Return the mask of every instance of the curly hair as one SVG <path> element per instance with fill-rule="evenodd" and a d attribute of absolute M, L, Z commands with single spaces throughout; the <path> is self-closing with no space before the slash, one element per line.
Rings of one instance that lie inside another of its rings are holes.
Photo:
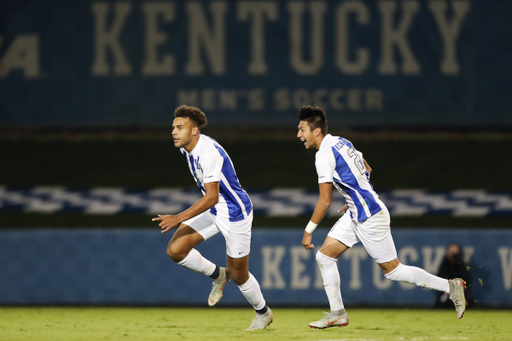
<path fill-rule="evenodd" d="M 208 122 L 206 116 L 199 108 L 191 106 L 186 105 L 182 105 L 177 108 L 176 109 L 174 113 L 174 117 L 181 117 L 188 118 L 200 129 L 207 125 Z"/>

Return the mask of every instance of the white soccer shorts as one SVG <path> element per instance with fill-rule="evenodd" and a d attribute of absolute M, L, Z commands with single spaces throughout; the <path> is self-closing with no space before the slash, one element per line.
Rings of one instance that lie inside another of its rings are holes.
<path fill-rule="evenodd" d="M 214 215 L 208 210 L 190 219 L 183 222 L 183 224 L 188 225 L 202 236 L 206 240 L 221 232 L 226 242 L 226 252 L 229 257 L 234 258 L 242 258 L 246 256 L 250 253 L 251 233 L 253 217 L 252 211 L 244 220 L 232 222 L 227 219 L 219 218 L 218 216 Z"/>
<path fill-rule="evenodd" d="M 360 241 L 363 245 L 370 256 L 379 264 L 391 261 L 397 258 L 397 254 L 394 242 L 391 234 L 390 225 L 390 216 L 388 210 L 384 209 L 362 222 L 358 222 L 351 219 L 349 213 L 344 214 L 334 225 L 328 234 L 328 236 L 337 240 L 350 247 Z"/>

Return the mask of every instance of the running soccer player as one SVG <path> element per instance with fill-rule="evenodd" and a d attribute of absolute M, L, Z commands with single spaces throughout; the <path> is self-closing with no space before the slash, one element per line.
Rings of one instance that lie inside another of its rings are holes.
<path fill-rule="evenodd" d="M 367 252 L 379 265 L 388 280 L 409 282 L 421 287 L 447 292 L 454 303 L 458 318 L 463 318 L 466 304 L 464 294 L 465 282 L 460 278 L 449 280 L 435 276 L 420 268 L 401 264 L 398 259 L 390 228 L 390 215 L 384 203 L 379 199 L 370 182 L 371 168 L 364 159 L 362 153 L 355 149 L 351 142 L 341 137 L 328 135 L 328 125 L 325 111 L 317 106 L 303 106 L 299 111 L 299 123 L 297 136 L 304 144 L 306 149 L 317 148 L 315 164 L 318 176 L 319 190 L 319 198 L 310 221 L 306 227 L 302 242 L 306 250 L 313 249 L 312 234 L 325 215 L 331 204 L 331 194 L 333 185 L 344 196 L 346 204 L 339 212 L 345 213 L 335 224 L 328 234 L 321 249 L 316 253 L 316 259 L 319 266 L 331 311 L 322 319 L 310 323 L 309 327 L 322 329 L 337 326 L 344 327 L 350 322 L 342 300 L 340 288 L 340 277 L 336 260 L 349 248 L 361 241 Z"/>
<path fill-rule="evenodd" d="M 266 305 L 258 282 L 248 269 L 253 215 L 253 208 L 251 200 L 239 183 L 233 164 L 223 147 L 213 139 L 199 132 L 207 123 L 206 115 L 196 107 L 183 105 L 175 109 L 172 134 L 174 143 L 185 157 L 191 173 L 204 196 L 186 210 L 176 215 L 158 215 L 152 221 L 160 221 L 159 225 L 164 233 L 179 225 L 168 245 L 167 254 L 174 262 L 186 268 L 203 274 L 213 279 L 212 289 L 208 299 L 208 305 L 213 306 L 222 298 L 224 285 L 232 279 L 238 286 L 243 295 L 256 311 L 256 316 L 252 323 L 246 330 L 265 329 L 273 320 L 272 310 Z M 218 233 L 222 233 L 226 242 L 227 268 L 220 267 L 203 257 L 194 247 Z"/>

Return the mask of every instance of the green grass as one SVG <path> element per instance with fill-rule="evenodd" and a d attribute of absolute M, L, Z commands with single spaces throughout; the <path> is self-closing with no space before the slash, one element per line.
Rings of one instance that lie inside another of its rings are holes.
<path fill-rule="evenodd" d="M 255 315 L 251 308 L 156 308 L 70 307 L 0 307 L 0 340 L 191 340 L 393 340 L 510 340 L 512 335 L 512 312 L 504 310 L 469 310 L 463 319 L 457 320 L 454 311 L 436 311 L 424 309 L 349 309 L 350 325 L 344 328 L 332 328 L 324 330 L 316 330 L 308 327 L 308 323 L 322 317 L 322 309 L 294 309 L 274 308 L 274 323 L 266 330 L 249 332 L 244 330 Z"/>

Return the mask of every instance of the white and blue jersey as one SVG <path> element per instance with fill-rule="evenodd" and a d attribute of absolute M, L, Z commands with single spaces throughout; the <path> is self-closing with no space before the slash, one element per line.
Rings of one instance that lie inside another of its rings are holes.
<path fill-rule="evenodd" d="M 205 183 L 220 182 L 219 199 L 218 203 L 210 209 L 211 213 L 221 218 L 228 219 L 231 221 L 239 221 L 244 219 L 251 213 L 253 208 L 252 203 L 248 195 L 239 183 L 234 167 L 228 155 L 221 145 L 211 138 L 201 134 L 198 142 L 194 149 L 189 153 L 183 148 L 179 149 L 187 159 L 190 171 L 204 196 L 206 192 L 204 186 Z"/>
<path fill-rule="evenodd" d="M 333 184 L 344 197 L 349 209 L 352 219 L 357 221 L 362 222 L 382 210 L 385 206 L 374 190 L 370 182 L 370 176 L 364 165 L 362 153 L 356 150 L 353 146 L 351 142 L 341 137 L 333 136 L 329 134 L 324 137 L 316 155 L 316 159 L 315 163 L 318 176 L 318 183 L 332 182 Z"/>

